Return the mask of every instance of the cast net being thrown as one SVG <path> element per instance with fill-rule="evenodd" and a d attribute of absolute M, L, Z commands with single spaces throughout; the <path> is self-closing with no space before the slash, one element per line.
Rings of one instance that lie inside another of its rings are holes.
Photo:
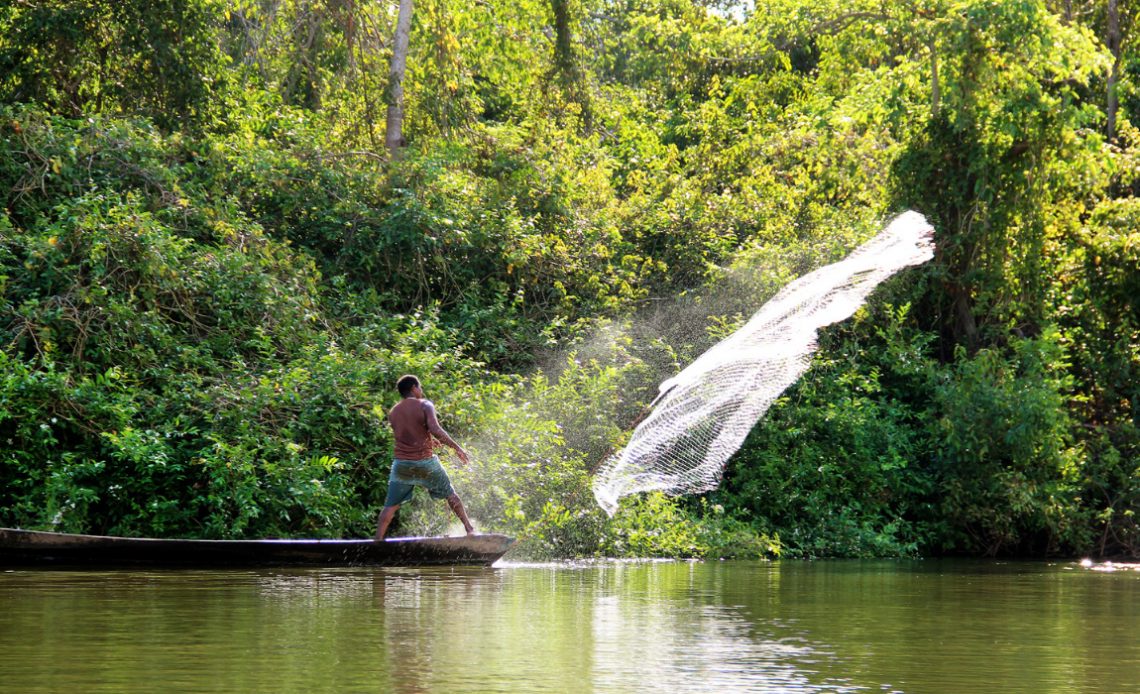
<path fill-rule="evenodd" d="M 849 318 L 877 285 L 901 269 L 928 261 L 933 255 L 932 228 L 921 214 L 909 211 L 895 218 L 881 233 L 852 252 L 846 259 L 810 273 L 786 286 L 765 304 L 744 326 L 700 356 L 682 372 L 662 383 L 649 415 L 636 428 L 628 444 L 601 464 L 592 487 L 599 505 L 612 515 L 621 496 L 657 489 L 671 494 L 696 493 L 712 490 L 719 484 L 724 466 L 772 402 L 808 368 L 819 328 Z"/>

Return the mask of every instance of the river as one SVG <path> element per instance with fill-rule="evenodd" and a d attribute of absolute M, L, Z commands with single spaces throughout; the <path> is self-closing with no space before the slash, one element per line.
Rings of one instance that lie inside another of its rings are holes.
<path fill-rule="evenodd" d="M 1102 564 L 905 560 L 901 561 L 654 562 L 559 564 L 502 563 L 492 568 L 325 569 L 230 571 L 0 571 L 0 692 L 574 692 L 897 692 L 961 694 L 967 692 L 1140 692 L 1140 570 Z"/>

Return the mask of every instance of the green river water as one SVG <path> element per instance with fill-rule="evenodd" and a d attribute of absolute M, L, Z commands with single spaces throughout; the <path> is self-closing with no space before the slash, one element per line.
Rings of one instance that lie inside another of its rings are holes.
<path fill-rule="evenodd" d="M 1140 692 L 1140 572 L 1131 567 L 1083 566 L 1077 563 L 919 561 L 892 561 L 528 564 L 506 562 L 491 568 L 253 570 L 249 571 L 0 571 L 0 692 L 857 692 Z"/>

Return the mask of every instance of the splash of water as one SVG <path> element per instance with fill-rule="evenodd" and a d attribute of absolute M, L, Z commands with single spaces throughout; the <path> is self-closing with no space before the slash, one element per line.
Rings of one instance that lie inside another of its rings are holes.
<path fill-rule="evenodd" d="M 636 428 L 628 444 L 601 464 L 592 486 L 599 506 L 612 516 L 622 495 L 658 490 L 673 494 L 712 491 L 719 483 L 726 463 L 773 401 L 808 368 L 820 328 L 851 317 L 877 285 L 903 268 L 927 262 L 933 255 L 932 228 L 923 216 L 910 210 L 895 218 L 881 233 L 852 252 L 846 259 L 819 269 L 792 282 L 764 305 L 744 326 L 700 356 L 679 374 L 663 382 L 646 418 Z"/>

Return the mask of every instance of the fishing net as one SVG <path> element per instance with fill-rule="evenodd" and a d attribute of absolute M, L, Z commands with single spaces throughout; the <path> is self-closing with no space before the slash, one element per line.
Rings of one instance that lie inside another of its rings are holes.
<path fill-rule="evenodd" d="M 663 382 L 646 418 L 637 427 L 626 447 L 603 462 L 594 478 L 593 491 L 600 506 L 612 516 L 622 495 L 658 490 L 672 494 L 697 493 L 714 489 L 719 483 L 726 463 L 773 401 L 806 370 L 815 347 L 818 328 L 850 318 L 877 285 L 901 269 L 923 263 L 933 256 L 932 228 L 921 214 L 909 211 L 895 218 L 881 233 L 852 252 L 846 259 L 810 273 L 786 286 L 765 304 L 744 326 L 700 356 L 682 372 Z"/>

